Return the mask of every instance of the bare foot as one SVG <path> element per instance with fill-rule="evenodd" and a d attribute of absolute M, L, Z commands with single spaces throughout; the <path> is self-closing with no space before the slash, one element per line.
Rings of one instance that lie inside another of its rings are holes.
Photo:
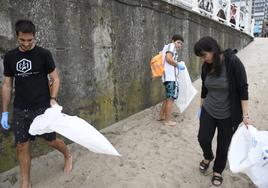
<path fill-rule="evenodd" d="M 67 158 L 65 158 L 64 171 L 64 172 L 69 173 L 72 171 L 72 156 L 71 155 Z"/>

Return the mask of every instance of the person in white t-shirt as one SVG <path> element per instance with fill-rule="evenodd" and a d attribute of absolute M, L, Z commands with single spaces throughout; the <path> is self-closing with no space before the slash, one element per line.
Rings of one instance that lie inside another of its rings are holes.
<path fill-rule="evenodd" d="M 162 51 L 164 59 L 164 69 L 165 71 L 162 77 L 162 81 L 165 87 L 166 94 L 166 98 L 163 102 L 160 112 L 160 116 L 159 120 L 164 122 L 165 125 L 172 126 L 176 125 L 176 122 L 172 121 L 171 120 L 171 114 L 172 106 L 174 102 L 174 100 L 176 100 L 178 96 L 178 84 L 177 79 L 178 69 L 184 69 L 185 67 L 181 64 L 177 62 L 178 54 L 177 55 L 177 50 L 181 49 L 184 41 L 183 37 L 179 35 L 174 35 L 172 38 L 172 42 L 167 45 L 165 45 Z"/>

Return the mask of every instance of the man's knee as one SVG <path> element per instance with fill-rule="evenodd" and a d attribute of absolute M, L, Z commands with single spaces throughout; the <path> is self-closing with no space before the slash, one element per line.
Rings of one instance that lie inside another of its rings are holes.
<path fill-rule="evenodd" d="M 51 140 L 53 141 L 46 141 L 46 142 L 48 145 L 54 147 L 52 146 L 56 145 L 57 141 L 55 140 Z"/>
<path fill-rule="evenodd" d="M 61 144 L 65 144 L 64 143 L 63 141 L 59 139 L 54 139 L 56 140 L 46 141 L 48 145 L 52 147 L 57 146 Z"/>

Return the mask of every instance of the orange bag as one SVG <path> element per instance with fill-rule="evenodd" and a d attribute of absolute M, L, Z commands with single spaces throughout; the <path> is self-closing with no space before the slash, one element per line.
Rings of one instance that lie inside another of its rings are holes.
<path fill-rule="evenodd" d="M 164 68 L 162 52 L 160 52 L 152 58 L 150 62 L 151 72 L 152 70 L 152 76 L 153 78 L 162 76 L 164 72 Z"/>

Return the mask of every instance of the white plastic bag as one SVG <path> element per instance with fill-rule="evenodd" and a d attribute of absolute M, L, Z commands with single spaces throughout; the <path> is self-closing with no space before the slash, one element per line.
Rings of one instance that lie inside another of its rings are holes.
<path fill-rule="evenodd" d="M 185 66 L 185 69 L 183 70 L 179 70 L 178 78 L 179 86 L 179 93 L 177 101 L 176 99 L 175 102 L 175 103 L 178 107 L 181 113 L 187 108 L 194 97 L 196 95 L 197 91 L 193 86 L 191 80 L 186 66 L 184 62 L 183 61 L 179 62 Z"/>
<path fill-rule="evenodd" d="M 108 140 L 98 131 L 92 126 L 84 120 L 76 116 L 70 116 L 61 112 L 63 107 L 56 105 L 47 109 L 44 114 L 37 116 L 32 123 L 28 132 L 32 135 L 40 135 L 45 133 L 56 132 L 73 141 L 87 148 L 93 152 L 97 153 L 108 154 L 117 156 L 121 156 L 120 155 Z"/>
<path fill-rule="evenodd" d="M 241 172 L 247 174 L 252 181 L 257 186 L 261 188 L 268 188 L 268 131 L 259 131 L 255 128 L 249 124 L 248 129 L 243 125 L 241 124 L 233 136 L 230 147 L 228 157 L 229 162 L 231 171 L 235 173 Z"/>

